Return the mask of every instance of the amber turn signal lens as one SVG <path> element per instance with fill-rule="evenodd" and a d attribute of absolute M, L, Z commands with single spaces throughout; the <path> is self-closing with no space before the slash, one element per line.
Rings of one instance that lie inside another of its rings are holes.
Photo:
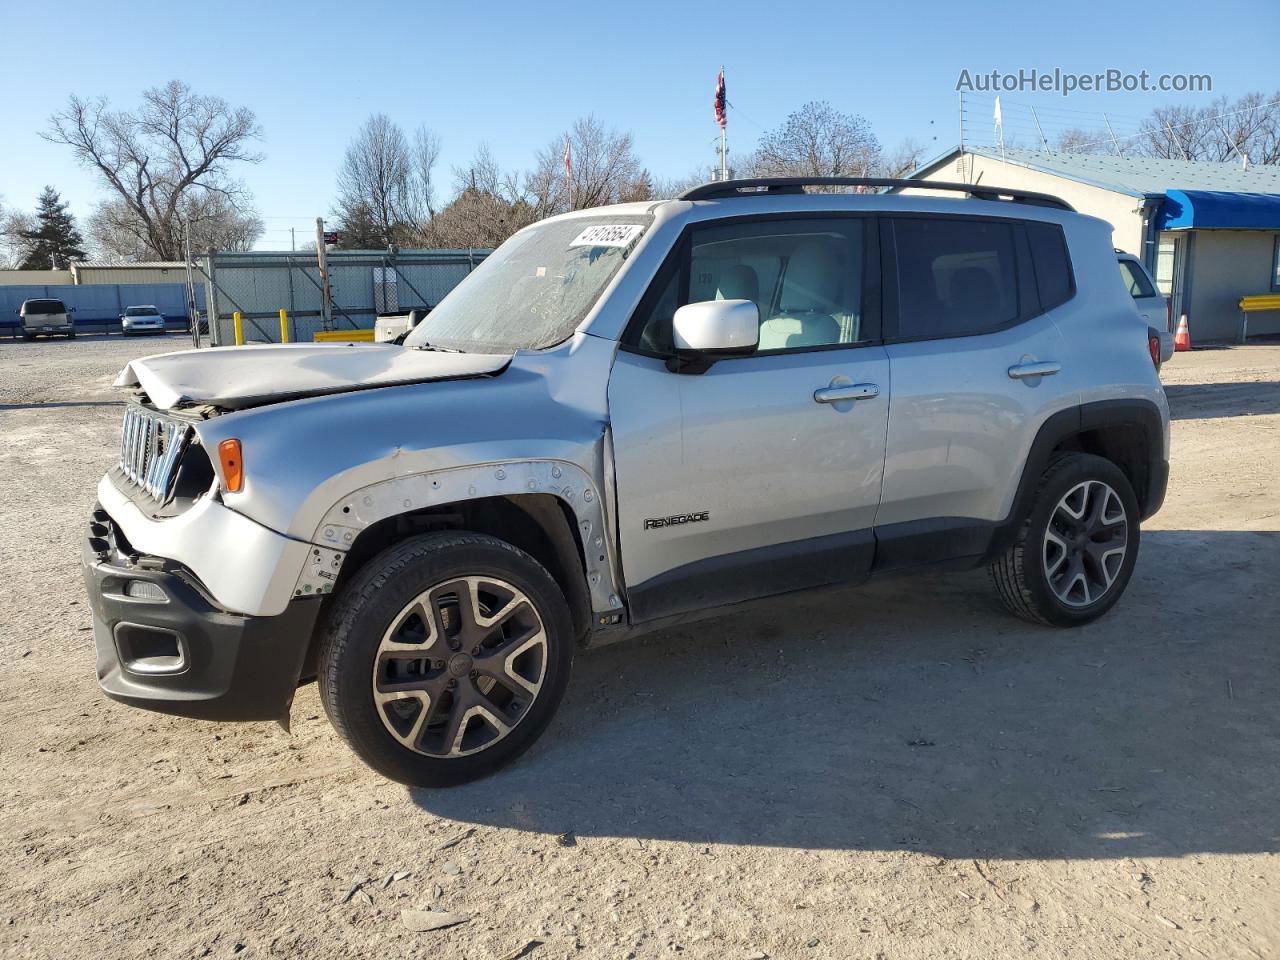
<path fill-rule="evenodd" d="M 242 492 L 244 478 L 241 451 L 241 445 L 239 439 L 228 439 L 219 443 L 218 452 L 226 491 L 232 493 Z"/>

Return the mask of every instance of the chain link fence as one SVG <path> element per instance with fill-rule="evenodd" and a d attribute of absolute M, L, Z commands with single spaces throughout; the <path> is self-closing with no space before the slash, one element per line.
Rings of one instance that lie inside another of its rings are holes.
<path fill-rule="evenodd" d="M 290 341 L 311 341 L 316 332 L 324 330 L 321 279 L 315 253 L 252 252 L 248 253 L 216 253 L 196 257 L 193 274 L 204 287 L 208 331 L 214 346 L 235 344 L 233 313 L 240 312 L 245 342 L 280 342 L 279 310 L 287 311 Z M 332 305 L 332 330 L 372 329 L 378 315 L 404 313 L 412 309 L 432 308 L 489 254 L 490 250 L 401 250 L 397 251 L 331 251 L 327 256 Z"/>

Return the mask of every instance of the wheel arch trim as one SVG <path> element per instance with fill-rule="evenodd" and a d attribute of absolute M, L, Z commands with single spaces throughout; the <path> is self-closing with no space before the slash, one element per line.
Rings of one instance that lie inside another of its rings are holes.
<path fill-rule="evenodd" d="M 558 500 L 575 523 L 592 611 L 596 614 L 621 614 L 623 607 L 616 553 L 607 530 L 606 507 L 601 492 L 585 469 L 567 460 L 533 459 L 496 462 L 410 474 L 379 481 L 357 489 L 335 502 L 325 513 L 311 538 L 313 549 L 298 578 L 293 595 L 304 596 L 331 592 L 347 553 L 364 530 L 380 521 L 436 507 L 495 497 L 517 498 L 531 494 L 550 494 Z"/>
<path fill-rule="evenodd" d="M 1151 515 L 1162 505 L 1167 478 L 1167 454 L 1164 441 L 1164 423 L 1160 407 L 1149 399 L 1127 398 L 1123 399 L 1094 401 L 1070 407 L 1049 416 L 1039 428 L 1026 457 L 1011 510 L 993 538 L 987 556 L 993 556 L 1008 546 L 1027 512 L 1039 478 L 1047 466 L 1055 449 L 1064 442 L 1089 432 L 1110 427 L 1138 427 L 1145 437 L 1152 472 L 1160 475 L 1148 477 L 1147 489 L 1134 491 L 1142 508 L 1142 520 Z M 1158 462 L 1164 470 L 1156 468 Z"/>

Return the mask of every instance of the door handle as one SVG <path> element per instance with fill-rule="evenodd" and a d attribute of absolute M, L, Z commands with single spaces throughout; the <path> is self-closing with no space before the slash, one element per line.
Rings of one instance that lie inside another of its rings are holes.
<path fill-rule="evenodd" d="M 1013 379 L 1023 379 L 1031 377 L 1048 376 L 1056 374 L 1061 371 L 1061 366 L 1058 362 L 1045 361 L 1043 362 L 1030 362 L 1017 364 L 1008 368 L 1008 376 Z"/>
<path fill-rule="evenodd" d="M 878 385 L 867 383 L 859 383 L 847 385 L 831 386 L 815 390 L 813 397 L 817 403 L 832 403 L 849 400 L 869 399 L 878 396 L 879 392 Z"/>

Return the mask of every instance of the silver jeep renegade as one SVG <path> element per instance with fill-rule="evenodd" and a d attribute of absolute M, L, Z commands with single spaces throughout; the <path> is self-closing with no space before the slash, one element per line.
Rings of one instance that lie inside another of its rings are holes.
<path fill-rule="evenodd" d="M 906 181 L 776 179 L 706 184 L 674 200 L 577 211 L 529 226 L 502 245 L 398 345 L 291 344 L 177 352 L 131 362 L 116 383 L 129 389 L 119 461 L 101 481 L 84 551 L 84 570 L 95 617 L 98 679 L 108 696 L 136 706 L 213 720 L 287 719 L 295 688 L 315 678 L 330 720 L 355 751 L 379 773 L 409 784 L 438 786 L 470 780 L 512 761 L 545 730 L 565 690 L 576 651 L 739 602 L 911 568 L 988 565 L 1000 600 L 1019 617 L 1061 627 L 1091 622 L 1119 601 L 1137 561 L 1141 521 L 1161 507 L 1168 475 L 1168 406 L 1158 376 L 1159 346 L 1118 276 L 1109 227 L 1052 197 L 984 186 L 920 184 Z M 897 192 L 832 193 L 850 184 Z"/>

